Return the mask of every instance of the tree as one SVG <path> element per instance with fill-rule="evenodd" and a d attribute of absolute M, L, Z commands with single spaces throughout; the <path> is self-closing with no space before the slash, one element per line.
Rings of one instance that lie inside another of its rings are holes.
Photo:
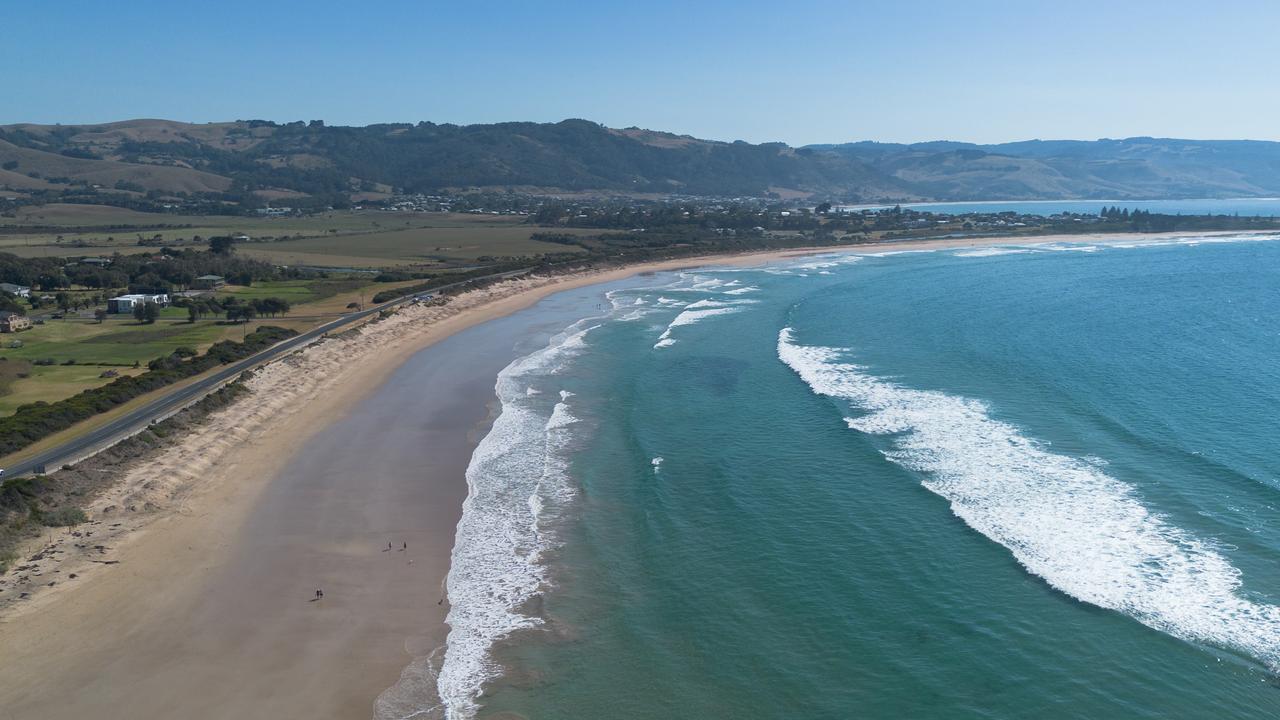
<path fill-rule="evenodd" d="M 236 322 L 237 321 L 247 322 L 257 317 L 257 311 L 250 305 L 234 305 L 226 308 L 226 317 L 228 321 Z"/>
<path fill-rule="evenodd" d="M 214 236 L 209 238 L 209 248 L 212 253 L 219 255 L 231 255 L 234 251 L 234 238 L 230 236 Z"/>
<path fill-rule="evenodd" d="M 160 309 L 159 305 L 153 302 L 136 303 L 133 308 L 133 314 L 136 320 L 143 324 L 152 324 L 160 317 Z"/>
<path fill-rule="evenodd" d="M 284 299 L 276 297 L 270 297 L 268 298 L 256 298 L 250 301 L 250 305 L 259 315 L 269 315 L 274 317 L 278 314 L 287 314 L 290 308 L 289 303 Z"/>
<path fill-rule="evenodd" d="M 55 295 L 55 301 L 59 309 L 65 314 L 71 307 L 73 303 L 72 297 L 68 293 L 60 292 Z"/>
<path fill-rule="evenodd" d="M 100 324 L 104 322 L 108 314 L 105 309 L 99 308 L 94 311 L 94 316 L 96 321 Z"/>
<path fill-rule="evenodd" d="M 188 311 L 188 323 L 195 323 L 199 317 L 200 313 L 197 307 L 193 304 L 194 305 L 188 305 L 187 309 Z"/>

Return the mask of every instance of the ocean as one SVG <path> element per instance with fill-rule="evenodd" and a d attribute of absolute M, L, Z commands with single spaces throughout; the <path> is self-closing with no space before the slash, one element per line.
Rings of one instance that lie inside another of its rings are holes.
<path fill-rule="evenodd" d="M 470 461 L 466 501 L 448 582 L 450 635 L 436 679 L 448 717 L 607 718 L 1270 718 L 1280 716 L 1280 421 L 1280 241 L 1217 237 L 805 257 L 759 268 L 716 268 L 638 278 L 583 307 L 585 317 L 503 370 L 496 383 L 502 410 Z"/>

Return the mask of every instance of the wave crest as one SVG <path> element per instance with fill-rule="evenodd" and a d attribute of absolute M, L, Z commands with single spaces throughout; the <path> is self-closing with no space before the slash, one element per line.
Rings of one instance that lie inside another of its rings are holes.
<path fill-rule="evenodd" d="M 817 394 L 845 400 L 868 414 L 845 421 L 859 432 L 898 435 L 885 455 L 900 465 L 926 474 L 925 487 L 950 501 L 952 511 L 969 526 L 1010 550 L 1023 567 L 1074 598 L 1128 615 L 1150 627 L 1183 639 L 1233 649 L 1251 655 L 1275 671 L 1280 670 L 1280 606 L 1253 602 L 1241 596 L 1241 573 L 1214 547 L 1144 507 L 1131 486 L 1106 474 L 1098 464 L 1049 452 L 1041 444 L 1022 435 L 1016 427 L 991 417 L 982 402 L 938 392 L 915 390 L 871 376 L 862 367 L 841 360 L 841 349 L 798 345 L 789 327 L 779 333 L 778 354 Z"/>

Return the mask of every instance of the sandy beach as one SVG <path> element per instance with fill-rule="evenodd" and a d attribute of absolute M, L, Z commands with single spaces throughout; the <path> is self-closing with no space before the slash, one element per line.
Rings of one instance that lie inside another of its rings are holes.
<path fill-rule="evenodd" d="M 309 347 L 257 371 L 249 395 L 215 414 L 180 443 L 135 466 L 89 508 L 95 541 L 106 553 L 76 553 L 74 539 L 60 531 L 52 539 L 59 550 L 40 566 L 41 579 L 58 581 L 20 602 L 6 596 L 0 615 L 0 647 L 6 662 L 0 677 L 0 706 L 13 718 L 263 718 L 370 717 L 378 699 L 410 665 L 420 666 L 445 637 L 443 584 L 465 487 L 463 475 L 471 450 L 490 420 L 494 375 L 513 357 L 576 312 L 569 301 L 525 322 L 519 313 L 554 294 L 627 278 L 639 273 L 716 264 L 757 264 L 805 254 L 836 252 L 870 253 L 1008 244 L 1118 242 L 1160 235 L 1070 235 L 1027 238 L 953 239 L 794 250 L 670 261 L 552 278 L 521 278 L 462 295 L 443 306 L 410 306 L 384 320 Z M 404 690 L 421 677 L 411 667 Z M 317 587 L 326 595 L 312 603 Z"/>

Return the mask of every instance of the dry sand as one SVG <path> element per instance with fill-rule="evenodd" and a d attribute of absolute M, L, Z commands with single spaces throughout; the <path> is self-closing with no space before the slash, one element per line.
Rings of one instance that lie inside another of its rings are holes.
<path fill-rule="evenodd" d="M 91 503 L 92 543 L 59 530 L 38 578 L 58 582 L 0 610 L 0 706 L 13 718 L 252 717 L 369 717 L 377 694 L 395 683 L 405 665 L 442 643 L 445 606 L 422 601 L 439 594 L 448 565 L 452 534 L 465 484 L 460 471 L 401 498 L 403 487 L 351 486 L 370 479 L 357 473 L 334 473 L 314 488 L 283 471 L 297 452 L 378 388 L 415 353 L 463 329 L 515 312 L 554 292 L 651 271 L 715 264 L 754 264 L 816 252 L 882 252 L 1016 243 L 1101 242 L 1154 238 L 1150 235 L 1071 236 L 920 241 L 679 260 L 555 278 L 522 278 L 462 295 L 443 307 L 411 306 L 386 319 L 309 347 L 260 369 L 248 383 L 251 394 L 211 416 L 182 442 L 133 467 L 112 489 Z M 407 507 L 422 512 L 431 530 L 404 527 L 392 542 L 412 542 L 413 555 L 383 555 L 402 565 L 414 559 L 413 571 L 389 572 L 384 562 L 367 560 L 384 536 L 362 537 L 350 518 L 387 530 Z M 314 577 L 329 583 L 325 600 L 310 606 L 298 593 Z M 491 378 L 471 403 L 481 420 L 493 389 Z M 103 545 L 106 552 L 86 551 L 75 545 Z M 376 426 L 347 431 L 377 434 Z"/>

